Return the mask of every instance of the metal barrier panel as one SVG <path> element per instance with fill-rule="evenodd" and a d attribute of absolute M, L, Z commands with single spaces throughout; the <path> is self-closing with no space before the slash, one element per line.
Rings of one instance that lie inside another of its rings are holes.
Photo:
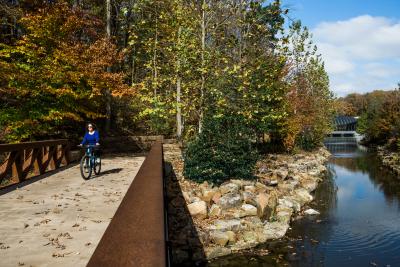
<path fill-rule="evenodd" d="M 91 267 L 110 266 L 116 266 L 120 267 L 127 266 L 149 266 L 162 267 L 167 265 L 165 221 L 164 215 L 163 162 L 163 158 L 162 145 L 161 141 L 157 141 L 153 146 L 128 190 L 96 249 L 87 266 Z"/>

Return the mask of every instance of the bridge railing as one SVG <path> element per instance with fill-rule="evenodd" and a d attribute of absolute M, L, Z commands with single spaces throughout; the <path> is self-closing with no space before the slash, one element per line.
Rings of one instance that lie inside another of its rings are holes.
<path fill-rule="evenodd" d="M 153 144 L 151 149 L 133 181 L 99 243 L 87 266 L 89 267 L 106 266 L 152 266 L 159 267 L 168 266 L 169 261 L 166 242 L 167 238 L 165 206 L 164 205 L 164 178 L 162 140 L 158 140 Z"/>
<path fill-rule="evenodd" d="M 14 144 L 0 144 L 0 155 L 2 155 L 2 161 L 0 158 L 0 187 L 18 183 L 23 181 L 30 177 L 44 174 L 47 171 L 54 170 L 62 166 L 70 164 L 70 142 L 66 139 L 60 139 L 58 140 L 54 140 L 33 142 L 29 142 Z"/>
<path fill-rule="evenodd" d="M 324 139 L 324 143 L 327 144 L 347 143 L 352 144 L 357 144 L 357 139 L 354 137 L 327 137 Z"/>

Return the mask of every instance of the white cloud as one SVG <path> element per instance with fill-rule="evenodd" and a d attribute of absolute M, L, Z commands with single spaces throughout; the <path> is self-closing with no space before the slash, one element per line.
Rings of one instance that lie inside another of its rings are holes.
<path fill-rule="evenodd" d="M 343 21 L 329 22 L 320 23 L 316 28 L 312 29 L 316 43 L 325 62 L 327 71 L 330 75 L 332 89 L 339 95 L 344 95 L 351 92 L 359 92 L 361 93 L 378 89 L 393 89 L 396 84 L 400 81 L 400 21 L 396 21 L 385 17 L 376 17 L 364 15 Z"/>

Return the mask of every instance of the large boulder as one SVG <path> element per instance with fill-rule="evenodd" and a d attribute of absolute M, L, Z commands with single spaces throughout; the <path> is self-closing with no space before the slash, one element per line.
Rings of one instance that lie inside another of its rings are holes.
<path fill-rule="evenodd" d="M 257 213 L 258 217 L 264 220 L 268 220 L 274 215 L 278 200 L 276 192 L 272 191 L 269 194 L 263 193 L 258 194 L 256 199 L 257 203 Z"/>
<path fill-rule="evenodd" d="M 229 193 L 224 195 L 218 200 L 217 204 L 224 210 L 240 206 L 242 203 L 242 199 L 240 194 L 236 193 Z"/>
<path fill-rule="evenodd" d="M 240 220 L 233 219 L 231 220 L 216 220 L 213 225 L 209 226 L 208 229 L 208 230 L 213 231 L 232 231 L 236 232 L 242 229 L 243 228 Z"/>
<path fill-rule="evenodd" d="M 299 205 L 304 205 L 304 204 L 309 202 L 313 200 L 313 198 L 307 190 L 303 188 L 300 188 L 295 190 L 292 197 L 298 202 L 301 204 Z"/>
<path fill-rule="evenodd" d="M 230 235 L 225 232 L 219 231 L 215 231 L 210 233 L 210 237 L 213 243 L 221 246 L 225 246 L 229 241 L 230 237 Z"/>
<path fill-rule="evenodd" d="M 217 217 L 221 215 L 221 211 L 222 211 L 220 207 L 218 205 L 214 204 L 213 204 L 210 209 L 209 212 L 209 216 L 212 217 Z"/>
<path fill-rule="evenodd" d="M 243 204 L 241 207 L 241 209 L 245 212 L 246 216 L 256 216 L 257 214 L 257 208 L 255 206 L 248 204 Z"/>
<path fill-rule="evenodd" d="M 233 183 L 232 182 L 224 184 L 219 187 L 219 191 L 220 191 L 222 195 L 230 193 L 238 193 L 240 188 L 240 187 L 237 183 Z"/>
<path fill-rule="evenodd" d="M 206 247 L 204 251 L 207 259 L 211 259 L 220 257 L 225 256 L 231 254 L 231 249 L 226 247 L 217 246 L 215 247 Z"/>
<path fill-rule="evenodd" d="M 207 216 L 207 205 L 205 201 L 200 201 L 189 204 L 188 207 L 187 205 L 190 214 L 194 217 L 196 217 L 202 219 L 206 218 Z"/>
<path fill-rule="evenodd" d="M 300 182 L 302 187 L 306 189 L 307 191 L 311 192 L 315 191 L 315 188 L 316 190 L 318 184 L 316 180 L 314 179 L 312 179 L 308 178 L 310 179 L 305 179 Z"/>
<path fill-rule="evenodd" d="M 249 192 L 250 192 L 254 193 L 256 190 L 255 186 L 253 185 L 247 185 L 249 186 L 244 186 L 244 191 Z"/>
<path fill-rule="evenodd" d="M 269 222 L 265 223 L 263 233 L 265 237 L 267 240 L 272 239 L 277 239 L 283 237 L 286 233 L 287 229 L 288 231 L 289 226 L 290 225 L 285 222 L 281 222 L 277 221 L 278 222 Z"/>
<path fill-rule="evenodd" d="M 217 192 L 218 192 L 217 189 L 203 188 L 202 191 L 202 197 L 201 197 L 205 202 L 209 203 Z"/>
<path fill-rule="evenodd" d="M 243 193 L 242 191 L 243 202 L 247 204 L 250 204 L 254 206 L 257 206 L 257 204 L 256 200 L 257 196 L 253 193 L 252 192 L 244 191 Z"/>

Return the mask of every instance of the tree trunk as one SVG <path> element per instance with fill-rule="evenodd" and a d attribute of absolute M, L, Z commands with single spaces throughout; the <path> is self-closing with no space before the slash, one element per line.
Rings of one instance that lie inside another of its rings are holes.
<path fill-rule="evenodd" d="M 202 10 L 201 31 L 201 74 L 200 103 L 200 112 L 199 116 L 198 129 L 199 133 L 201 133 L 204 113 L 204 99 L 205 79 L 205 75 L 204 71 L 205 65 L 205 39 L 206 35 L 205 22 L 205 0 L 203 0 L 202 6 Z"/>
<path fill-rule="evenodd" d="M 110 89 L 106 88 L 105 92 L 106 104 L 106 123 L 105 128 L 106 132 L 110 132 L 111 120 L 111 112 L 112 114 L 111 105 L 111 101 L 112 101 Z M 111 39 L 111 0 L 106 0 L 106 28 L 107 38 Z M 107 68 L 107 72 L 111 72 L 111 68 Z"/>
<path fill-rule="evenodd" d="M 180 74 L 181 70 L 180 54 L 178 50 L 177 57 L 177 71 L 176 98 L 177 112 L 176 116 L 177 130 L 177 136 L 178 140 L 181 139 L 182 133 L 182 121 L 181 102 L 181 78 Z M 181 41 L 180 38 L 181 32 L 181 28 L 179 25 L 178 34 L 178 38 L 177 43 L 179 47 Z"/>
<path fill-rule="evenodd" d="M 157 65 L 157 52 L 158 34 L 158 20 L 157 16 L 158 16 L 156 13 L 155 30 L 155 35 L 153 53 L 153 85 L 154 97 L 158 96 L 157 95 L 157 80 L 158 76 Z"/>
<path fill-rule="evenodd" d="M 181 139 L 183 128 L 182 121 L 181 102 L 181 78 L 178 73 L 177 82 L 177 94 L 176 98 L 177 104 L 177 112 L 176 116 L 177 124 L 177 138 L 180 139 Z"/>

